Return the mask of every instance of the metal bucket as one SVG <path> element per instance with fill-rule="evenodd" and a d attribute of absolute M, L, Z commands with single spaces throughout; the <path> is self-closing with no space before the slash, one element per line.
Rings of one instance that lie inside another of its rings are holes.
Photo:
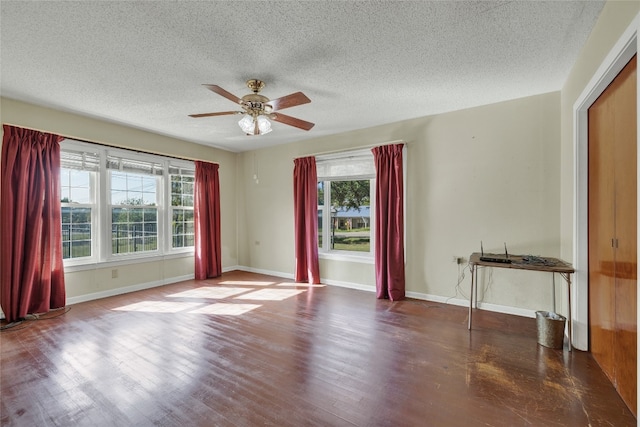
<path fill-rule="evenodd" d="M 564 334 L 566 319 L 565 317 L 554 312 L 542 311 L 536 311 L 537 335 L 538 344 L 547 347 L 555 349 L 559 349 L 563 348 L 564 340 Z"/>

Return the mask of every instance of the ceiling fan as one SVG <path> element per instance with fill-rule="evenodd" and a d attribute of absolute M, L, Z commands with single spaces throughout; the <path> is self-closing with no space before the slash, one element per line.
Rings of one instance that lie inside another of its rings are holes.
<path fill-rule="evenodd" d="M 245 83 L 253 93 L 239 98 L 217 85 L 203 84 L 210 90 L 240 105 L 243 111 L 231 111 L 197 114 L 188 115 L 195 118 L 240 114 L 245 115 L 238 123 L 242 130 L 248 135 L 260 135 L 268 133 L 272 130 L 268 119 L 309 131 L 315 124 L 280 113 L 279 110 L 312 102 L 301 91 L 272 100 L 258 93 L 266 86 L 262 80 L 250 79 Z"/>

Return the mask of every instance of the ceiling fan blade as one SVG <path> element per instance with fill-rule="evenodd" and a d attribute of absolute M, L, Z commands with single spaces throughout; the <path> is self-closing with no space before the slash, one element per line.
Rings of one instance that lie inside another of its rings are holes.
<path fill-rule="evenodd" d="M 270 101 L 265 104 L 272 106 L 272 111 L 280 110 L 303 104 L 310 103 L 311 101 L 308 97 L 301 92 L 298 92 L 279 98 Z"/>
<path fill-rule="evenodd" d="M 210 90 L 234 102 L 234 103 L 241 104 L 243 103 L 242 99 L 241 99 L 220 87 L 220 86 L 216 85 L 204 84 L 203 86 L 207 87 Z"/>
<path fill-rule="evenodd" d="M 189 115 L 189 117 L 196 118 L 208 117 L 226 115 L 241 114 L 244 112 L 238 111 L 228 111 L 224 112 L 219 112 L 209 113 L 195 114 Z"/>
<path fill-rule="evenodd" d="M 293 117 L 279 113 L 275 113 L 268 115 L 272 120 L 292 126 L 302 129 L 307 131 L 314 127 L 314 123 L 309 122 Z"/>

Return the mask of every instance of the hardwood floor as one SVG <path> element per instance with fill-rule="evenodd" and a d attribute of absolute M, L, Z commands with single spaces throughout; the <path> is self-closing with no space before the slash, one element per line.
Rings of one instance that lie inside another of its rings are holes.
<path fill-rule="evenodd" d="M 230 272 L 215 280 L 191 281 L 75 305 L 67 313 L 52 313 L 1 333 L 1 426 L 500 426 L 636 426 L 635 419 L 588 352 L 553 350 L 537 345 L 535 320 L 483 311 L 474 312 L 474 330 L 468 332 L 466 308 L 414 300 L 395 302 L 376 300 L 373 293 L 335 287 L 299 285 L 278 278 L 243 272 Z"/>

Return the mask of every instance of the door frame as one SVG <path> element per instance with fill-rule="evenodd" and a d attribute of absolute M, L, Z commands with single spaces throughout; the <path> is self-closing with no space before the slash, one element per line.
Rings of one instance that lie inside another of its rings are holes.
<path fill-rule="evenodd" d="M 573 214 L 574 218 L 573 249 L 573 264 L 575 268 L 574 283 L 571 298 L 575 305 L 572 309 L 573 317 L 573 345 L 578 349 L 587 351 L 589 347 L 588 337 L 589 333 L 588 306 L 588 109 L 638 51 L 640 23 L 640 14 L 638 14 L 631 23 L 607 55 L 573 106 L 573 139 L 574 187 Z M 637 95 L 637 103 L 640 107 L 640 97 Z M 636 121 L 640 131 L 640 120 Z M 640 184 L 640 167 L 639 171 L 638 180 Z M 640 249 L 640 238 L 637 245 Z M 640 138 L 636 146 L 640 146 Z M 640 158 L 640 149 L 637 156 Z M 637 233 L 640 235 L 640 226 Z M 640 197 L 640 185 L 638 191 Z"/>

